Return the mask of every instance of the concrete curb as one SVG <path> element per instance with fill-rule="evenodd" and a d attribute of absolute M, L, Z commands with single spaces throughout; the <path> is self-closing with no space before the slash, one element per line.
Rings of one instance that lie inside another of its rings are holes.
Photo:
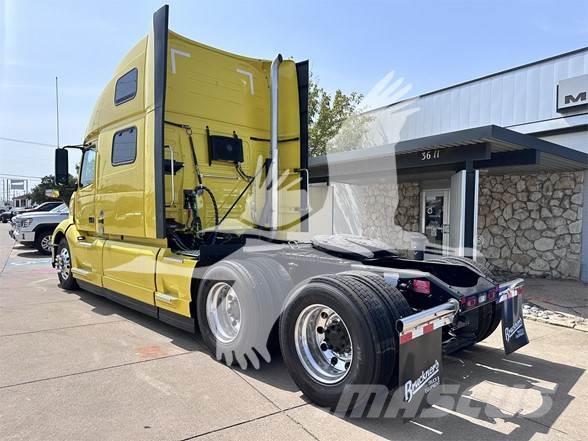
<path fill-rule="evenodd" d="M 523 305 L 523 315 L 526 320 L 531 320 L 552 325 L 573 329 L 584 332 L 588 332 L 588 320 L 571 314 L 546 309 L 531 302 L 528 302 Z"/>

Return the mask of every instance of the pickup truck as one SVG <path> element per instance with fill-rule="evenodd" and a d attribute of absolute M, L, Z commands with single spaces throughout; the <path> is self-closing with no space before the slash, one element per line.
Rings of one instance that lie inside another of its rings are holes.
<path fill-rule="evenodd" d="M 54 230 L 60 222 L 68 217 L 69 211 L 65 204 L 61 203 L 49 211 L 27 212 L 18 215 L 12 218 L 12 228 L 9 232 L 10 236 L 17 241 L 25 245 L 32 245 L 42 254 L 51 254 L 51 238 Z"/>

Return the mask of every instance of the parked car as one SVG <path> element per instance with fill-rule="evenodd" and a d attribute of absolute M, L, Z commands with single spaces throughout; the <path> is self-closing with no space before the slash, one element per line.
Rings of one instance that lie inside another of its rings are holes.
<path fill-rule="evenodd" d="M 4 223 L 8 223 L 12 218 L 21 213 L 25 210 L 21 208 L 16 208 L 11 210 L 10 210 L 0 214 L 0 222 Z"/>
<path fill-rule="evenodd" d="M 20 214 L 14 217 L 12 221 L 14 227 L 8 232 L 11 237 L 22 244 L 34 246 L 41 254 L 51 254 L 53 231 L 60 222 L 68 217 L 69 213 L 68 207 L 63 202 L 60 205 L 47 212 L 29 212 Z"/>
<path fill-rule="evenodd" d="M 63 201 L 49 201 L 40 204 L 35 207 L 27 209 L 24 210 L 24 213 L 35 212 L 47 212 L 63 204 Z"/>
<path fill-rule="evenodd" d="M 0 210 L 0 222 L 5 223 L 9 222 L 13 217 L 19 214 L 25 213 L 42 212 L 48 212 L 55 208 L 64 204 L 62 201 L 49 201 L 41 204 L 35 207 L 29 208 L 21 208 L 9 209 L 2 213 Z"/>

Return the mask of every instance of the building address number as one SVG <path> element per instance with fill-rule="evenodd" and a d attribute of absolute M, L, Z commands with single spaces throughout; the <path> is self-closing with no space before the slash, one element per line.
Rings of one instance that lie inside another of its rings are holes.
<path fill-rule="evenodd" d="M 440 158 L 440 149 L 437 149 L 433 150 L 425 151 L 421 152 L 421 161 L 426 161 L 438 159 Z"/>

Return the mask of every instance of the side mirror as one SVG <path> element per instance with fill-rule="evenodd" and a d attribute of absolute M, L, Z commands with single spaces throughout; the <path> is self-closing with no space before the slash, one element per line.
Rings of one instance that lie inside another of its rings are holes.
<path fill-rule="evenodd" d="M 68 167 L 69 163 L 68 158 L 68 151 L 65 149 L 59 148 L 55 150 L 55 181 L 56 185 L 67 185 L 69 181 L 69 176 Z"/>

